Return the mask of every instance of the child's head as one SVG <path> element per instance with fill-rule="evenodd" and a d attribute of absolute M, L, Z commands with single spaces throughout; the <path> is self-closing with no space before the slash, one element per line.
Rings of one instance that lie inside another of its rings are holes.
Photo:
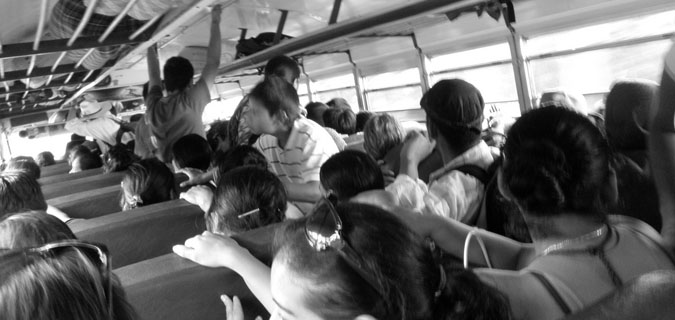
<path fill-rule="evenodd" d="M 245 166 L 231 170 L 223 175 L 219 180 L 209 212 L 205 215 L 207 228 L 210 232 L 225 234 L 230 234 L 242 232 L 278 222 L 283 221 L 287 203 L 286 192 L 282 183 L 274 174 L 267 170 L 252 166 Z M 238 216 L 245 213 L 250 213 L 239 219 Z"/>
<path fill-rule="evenodd" d="M 46 151 L 39 153 L 37 156 L 37 160 L 36 160 L 39 165 L 39 166 L 44 167 L 49 166 L 55 164 L 55 161 L 54 156 L 51 152 L 47 151 Z"/>
<path fill-rule="evenodd" d="M 0 249 L 15 249 L 39 246 L 56 241 L 77 239 L 66 224 L 57 218 L 42 211 L 29 211 L 11 215 L 0 221 Z"/>
<path fill-rule="evenodd" d="M 396 118 L 388 114 L 380 114 L 372 117 L 366 124 L 364 128 L 364 141 L 363 146 L 367 153 L 376 160 L 382 160 L 390 150 L 403 142 L 405 136 L 403 128 Z"/>
<path fill-rule="evenodd" d="M 217 183 L 224 174 L 236 168 L 244 166 L 254 166 L 265 170 L 269 167 L 267 161 L 264 155 L 259 151 L 253 147 L 248 145 L 239 145 L 225 152 L 218 152 L 214 158 L 213 167 L 217 168 L 214 180 Z"/>
<path fill-rule="evenodd" d="M 207 141 L 202 136 L 195 134 L 189 134 L 182 137 L 175 142 L 172 147 L 173 155 L 173 164 L 176 169 L 187 168 L 193 168 L 205 171 L 208 169 L 211 161 L 212 151 Z"/>
<path fill-rule="evenodd" d="M 264 69 L 265 77 L 276 76 L 293 85 L 300 75 L 300 69 L 297 63 L 290 57 L 281 55 L 273 58 L 268 61 Z"/>
<path fill-rule="evenodd" d="M 322 102 L 310 102 L 304 107 L 307 112 L 307 118 L 317 123 L 322 126 L 326 125 L 323 120 L 323 113 L 330 108 Z"/>
<path fill-rule="evenodd" d="M 294 120 L 300 116 L 299 99 L 296 90 L 291 84 L 276 76 L 269 76 L 253 88 L 249 95 L 249 109 L 246 113 L 246 122 L 254 134 L 273 133 L 280 127 L 287 127 L 291 126 Z"/>
<path fill-rule="evenodd" d="M 104 156 L 105 161 L 104 166 L 104 170 L 106 173 L 123 171 L 127 169 L 130 165 L 136 162 L 140 161 L 140 157 L 136 155 L 124 145 L 118 144 L 119 145 L 112 146 Z"/>
<path fill-rule="evenodd" d="M 338 133 L 346 135 L 350 135 L 356 133 L 356 116 L 352 110 L 348 108 L 338 108 L 334 116 L 333 122 L 334 128 Z"/>
<path fill-rule="evenodd" d="M 442 80 L 435 84 L 422 98 L 420 104 L 427 114 L 427 125 L 429 134 L 432 139 L 443 138 L 450 148 L 457 152 L 462 152 L 479 142 L 482 129 L 484 102 L 480 91 L 470 83 L 460 79 Z"/>
<path fill-rule="evenodd" d="M 154 157 L 150 159 L 144 159 L 131 165 L 126 172 L 122 181 L 122 190 L 123 194 L 120 201 L 120 205 L 123 210 L 130 210 L 138 207 L 162 202 L 174 199 L 176 198 L 174 175 L 164 163 Z"/>
<path fill-rule="evenodd" d="M 346 201 L 360 193 L 365 191 L 379 189 L 384 189 L 384 179 L 381 170 L 375 161 L 369 156 L 361 151 L 353 150 L 345 150 L 332 156 L 321 166 L 320 173 L 320 178 L 321 186 L 325 194 L 334 196 L 340 201 Z"/>
<path fill-rule="evenodd" d="M 361 111 L 356 114 L 356 133 L 364 131 L 364 128 L 368 120 L 372 118 L 372 117 L 376 115 L 372 112 L 364 110 L 365 111 Z"/>
<path fill-rule="evenodd" d="M 40 167 L 37 163 L 33 158 L 24 156 L 20 156 L 11 159 L 8 163 L 5 170 L 10 171 L 23 171 L 25 172 L 36 180 L 40 178 L 41 172 Z"/>
<path fill-rule="evenodd" d="M 36 179 L 23 171 L 6 171 L 0 173 L 0 218 L 9 214 L 32 210 L 47 210 L 47 205 L 40 186 Z"/>

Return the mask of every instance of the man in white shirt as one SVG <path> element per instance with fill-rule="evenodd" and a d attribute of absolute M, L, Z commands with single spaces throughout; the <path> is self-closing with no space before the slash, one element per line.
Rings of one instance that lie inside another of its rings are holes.
<path fill-rule="evenodd" d="M 116 138 L 120 125 L 118 121 L 110 112 L 113 106 L 113 102 L 109 101 L 99 102 L 86 96 L 79 106 L 81 114 L 78 119 L 75 114 L 75 109 L 71 109 L 68 116 L 68 120 L 65 125 L 66 130 L 82 136 L 86 136 L 93 137 L 97 142 L 102 153 L 104 153 L 108 150 L 108 146 L 112 146 L 116 144 Z"/>
<path fill-rule="evenodd" d="M 262 135 L 253 146 L 264 154 L 272 170 L 284 184 L 289 198 L 306 214 L 321 196 L 319 178 L 320 167 L 330 156 L 338 152 L 337 146 L 329 134 L 318 124 L 301 116 L 297 93 L 291 84 L 276 76 L 270 76 L 256 86 L 249 95 L 249 110 L 245 113 L 246 121 L 252 133 Z"/>

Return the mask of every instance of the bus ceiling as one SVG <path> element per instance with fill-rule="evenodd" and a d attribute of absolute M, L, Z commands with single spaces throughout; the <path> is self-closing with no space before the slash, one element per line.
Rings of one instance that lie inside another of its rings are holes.
<path fill-rule="evenodd" d="M 255 70 L 272 57 L 281 54 L 299 57 L 313 68 L 303 70 L 311 76 L 332 68 L 336 60 L 348 66 L 377 69 L 377 65 L 402 52 L 417 51 L 421 56 L 435 52 L 451 52 L 504 41 L 515 32 L 521 37 L 620 18 L 626 16 L 674 8 L 672 0 L 461 0 L 374 0 L 370 1 L 348 0 L 15 0 L 2 2 L 0 21 L 0 119 L 19 115 L 69 107 L 76 98 L 89 90 L 143 84 L 146 78 L 145 51 L 151 45 L 158 42 L 164 58 L 195 46 L 202 46 L 207 42 L 208 14 L 206 8 L 218 3 L 224 6 L 221 28 L 223 36 L 224 55 L 219 72 L 222 81 L 236 81 L 243 76 L 256 75 Z M 273 45 L 266 49 L 234 60 L 236 42 L 244 35 L 254 36 L 262 32 L 276 32 Z M 320 56 L 336 53 L 342 58 L 326 59 Z M 292 39 L 282 40 L 281 34 L 290 35 Z"/>

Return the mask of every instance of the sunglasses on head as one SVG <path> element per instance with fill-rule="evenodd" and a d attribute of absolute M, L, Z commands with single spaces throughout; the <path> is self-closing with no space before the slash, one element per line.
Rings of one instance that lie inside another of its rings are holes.
<path fill-rule="evenodd" d="M 20 270 L 28 265 L 36 257 L 45 259 L 50 258 L 54 258 L 68 251 L 76 250 L 85 257 L 105 275 L 105 279 L 107 283 L 106 293 L 108 314 L 112 316 L 112 299 L 111 258 L 107 249 L 104 245 L 93 244 L 76 240 L 65 240 L 62 241 L 50 243 L 40 247 L 12 250 L 3 250 L 0 254 L 0 273 L 4 276 Z"/>
<path fill-rule="evenodd" d="M 306 238 L 310 246 L 318 252 L 326 251 L 330 248 L 337 252 L 353 270 L 381 295 L 384 296 L 384 287 L 376 280 L 375 276 L 365 270 L 363 260 L 359 254 L 351 247 L 342 234 L 342 222 L 331 200 L 324 198 L 315 205 L 312 212 L 306 220 L 305 231 Z"/>

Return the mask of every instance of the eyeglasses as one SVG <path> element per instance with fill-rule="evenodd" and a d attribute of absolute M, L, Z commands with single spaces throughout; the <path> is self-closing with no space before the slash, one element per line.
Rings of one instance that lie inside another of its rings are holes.
<path fill-rule="evenodd" d="M 306 221 L 305 230 L 306 239 L 312 248 L 319 252 L 325 251 L 329 248 L 336 250 L 349 266 L 361 276 L 373 288 L 383 297 L 385 291 L 382 285 L 376 280 L 375 276 L 365 270 L 363 260 L 357 252 L 351 247 L 342 234 L 342 222 L 333 204 L 330 200 L 324 198 L 316 204 L 316 205 Z"/>
<path fill-rule="evenodd" d="M 0 256 L 0 274 L 7 275 L 17 271 L 30 263 L 32 256 L 36 255 L 43 258 L 56 257 L 64 253 L 69 249 L 78 251 L 83 255 L 94 265 L 98 267 L 101 272 L 105 272 L 105 279 L 107 282 L 107 305 L 108 315 L 112 315 L 112 283 L 111 258 L 107 249 L 104 245 L 95 244 L 73 240 L 65 240 L 57 242 L 50 243 L 40 247 L 15 250 L 4 250 Z"/>

